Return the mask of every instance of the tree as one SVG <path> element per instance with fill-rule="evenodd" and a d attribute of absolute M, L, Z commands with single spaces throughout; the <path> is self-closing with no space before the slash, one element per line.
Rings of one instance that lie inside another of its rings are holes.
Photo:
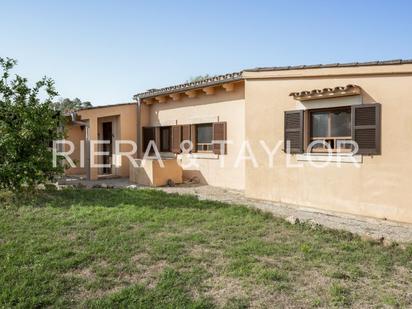
<path fill-rule="evenodd" d="M 92 107 L 92 106 L 91 102 L 87 101 L 82 101 L 78 98 L 76 98 L 72 100 L 68 98 L 60 98 L 59 101 L 53 103 L 53 105 L 55 109 L 63 112 L 64 113 L 81 109 L 82 108 Z"/>
<path fill-rule="evenodd" d="M 0 188 L 19 190 L 24 187 L 33 188 L 38 184 L 52 179 L 63 171 L 62 165 L 53 166 L 53 154 L 50 146 L 52 141 L 63 138 L 63 131 L 58 129 L 62 125 L 63 117 L 52 108 L 52 100 L 57 95 L 53 80 L 45 77 L 30 87 L 26 78 L 16 75 L 9 82 L 10 72 L 17 63 L 16 60 L 8 58 L 0 58 Z"/>
<path fill-rule="evenodd" d="M 193 77 L 190 77 L 190 79 L 186 81 L 187 83 L 194 82 L 209 78 L 212 77 L 208 74 L 204 74 L 206 75 L 201 75 Z"/>

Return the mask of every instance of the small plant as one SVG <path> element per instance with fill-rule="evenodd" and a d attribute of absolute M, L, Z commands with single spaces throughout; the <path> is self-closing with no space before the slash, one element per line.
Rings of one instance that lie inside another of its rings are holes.
<path fill-rule="evenodd" d="M 332 303 L 335 305 L 340 306 L 348 306 L 351 304 L 350 295 L 350 290 L 338 284 L 334 283 L 331 287 L 330 291 L 332 299 Z"/>
<path fill-rule="evenodd" d="M 275 269 L 270 269 L 263 271 L 261 276 L 265 281 L 270 282 L 276 281 L 277 282 L 286 281 L 287 279 L 287 274 L 286 274 Z"/>

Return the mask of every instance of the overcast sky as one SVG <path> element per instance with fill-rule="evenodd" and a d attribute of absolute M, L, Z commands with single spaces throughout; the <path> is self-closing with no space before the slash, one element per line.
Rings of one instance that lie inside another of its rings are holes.
<path fill-rule="evenodd" d="M 45 75 L 54 79 L 61 96 L 91 101 L 95 106 L 131 101 L 133 94 L 151 88 L 158 88 L 184 82 L 192 76 L 207 74 L 221 74 L 259 66 L 271 66 L 397 59 L 412 59 L 412 1 L 256 1 L 132 1 L 15 1 L 2 1 L 0 8 L 0 57 L 12 57 L 19 61 L 17 72 L 33 81 Z"/>

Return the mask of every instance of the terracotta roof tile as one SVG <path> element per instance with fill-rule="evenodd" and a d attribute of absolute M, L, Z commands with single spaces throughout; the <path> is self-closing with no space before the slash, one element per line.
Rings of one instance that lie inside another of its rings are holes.
<path fill-rule="evenodd" d="M 308 91 L 309 90 L 304 90 L 290 93 L 289 96 L 293 96 L 295 99 L 302 100 L 321 98 L 325 95 L 329 94 L 330 95 L 335 93 L 360 90 L 360 87 L 356 85 L 350 84 L 349 84 L 345 86 L 339 86 L 332 88 L 315 89 Z"/>
<path fill-rule="evenodd" d="M 408 59 L 404 60 L 400 59 L 395 59 L 397 60 L 377 61 L 362 62 L 340 63 L 325 64 L 307 65 L 302 65 L 283 67 L 282 66 L 278 67 L 260 67 L 251 69 L 247 69 L 242 72 L 252 72 L 269 71 L 292 70 L 306 69 L 319 68 L 345 67 L 369 66 L 382 65 L 408 64 L 412 64 L 412 59 Z"/>
<path fill-rule="evenodd" d="M 133 98 L 135 99 L 140 98 L 146 98 L 169 94 L 177 92 L 192 90 L 205 87 L 236 81 L 243 80 L 243 72 L 256 72 L 273 71 L 296 70 L 323 68 L 348 67 L 368 66 L 385 65 L 408 64 L 412 64 L 412 59 L 408 59 L 404 60 L 400 59 L 394 60 L 361 62 L 341 63 L 322 64 L 306 65 L 286 66 L 264 67 L 259 67 L 245 70 L 238 72 L 230 73 L 207 78 L 199 81 L 180 84 L 166 87 L 158 89 L 154 88 L 141 93 L 137 93 Z"/>
<path fill-rule="evenodd" d="M 150 89 L 145 92 L 139 93 L 134 96 L 134 99 L 141 98 L 145 98 L 157 96 L 164 95 L 180 91 L 186 91 L 201 88 L 208 86 L 216 85 L 225 83 L 229 82 L 238 81 L 243 79 L 242 72 L 233 72 L 235 73 L 230 73 L 222 75 L 215 76 L 197 81 L 180 84 L 166 87 L 158 89 Z"/>

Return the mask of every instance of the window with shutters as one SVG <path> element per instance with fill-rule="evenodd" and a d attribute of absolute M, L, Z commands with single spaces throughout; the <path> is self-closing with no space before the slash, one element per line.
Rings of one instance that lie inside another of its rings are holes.
<path fill-rule="evenodd" d="M 352 146 L 349 144 L 345 144 L 345 141 L 352 140 L 351 131 L 351 107 L 342 107 L 344 108 L 339 108 L 316 110 L 309 111 L 310 131 L 310 143 L 313 143 L 312 152 L 326 152 L 330 149 L 335 152 L 350 152 Z"/>
<path fill-rule="evenodd" d="M 213 150 L 213 146 L 212 142 L 213 138 L 213 125 L 212 123 L 208 123 L 206 124 L 197 124 L 196 127 L 196 140 L 195 138 L 196 143 L 195 148 L 197 152 L 212 152 Z"/>
<path fill-rule="evenodd" d="M 301 154 L 310 151 L 315 153 L 328 152 L 329 149 L 336 153 L 350 153 L 357 149 L 352 144 L 356 144 L 358 149 L 356 154 L 367 155 L 381 155 L 381 103 L 370 103 L 368 104 L 360 104 L 343 107 L 328 108 L 322 109 L 298 110 L 285 111 L 284 118 L 284 151 L 290 154 Z M 310 150 L 309 145 L 314 146 Z"/>

